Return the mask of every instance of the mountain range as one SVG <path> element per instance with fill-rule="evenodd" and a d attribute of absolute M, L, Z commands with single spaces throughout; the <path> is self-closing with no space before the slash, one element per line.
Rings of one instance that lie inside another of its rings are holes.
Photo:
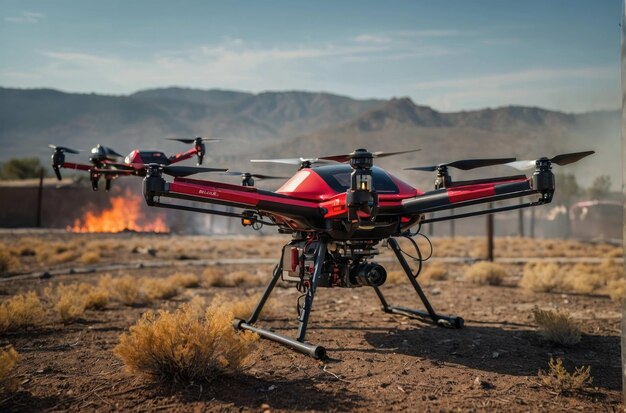
<path fill-rule="evenodd" d="M 597 154 L 575 166 L 564 167 L 563 171 L 574 173 L 581 184 L 587 187 L 598 175 L 610 175 L 615 188 L 621 184 L 620 114 L 617 110 L 572 114 L 532 107 L 514 106 L 457 112 L 441 112 L 405 98 L 359 100 L 333 94 L 296 91 L 252 93 L 223 90 L 203 90 L 172 87 L 140 91 L 129 95 L 112 96 L 108 95 L 67 93 L 49 89 L 0 89 L 0 162 L 13 157 L 36 156 L 48 159 L 47 145 L 51 143 L 87 150 L 99 143 L 112 147 L 122 154 L 134 149 L 159 149 L 169 154 L 187 149 L 184 145 L 163 138 L 187 138 L 196 136 L 221 137 L 223 141 L 207 147 L 212 164 L 239 169 L 288 173 L 294 170 L 288 166 L 252 165 L 246 161 L 251 158 L 304 156 L 310 157 L 349 152 L 358 147 L 387 151 L 421 148 L 421 152 L 380 160 L 380 165 L 391 168 L 407 181 L 429 186 L 433 178 L 430 174 L 402 171 L 404 167 L 433 164 L 465 158 L 516 156 L 521 159 L 532 159 L 538 156 L 593 149 Z M 512 174 L 505 166 L 493 169 L 453 175 L 465 178 L 495 173 Z M 73 159 L 87 158 L 81 154 Z"/>

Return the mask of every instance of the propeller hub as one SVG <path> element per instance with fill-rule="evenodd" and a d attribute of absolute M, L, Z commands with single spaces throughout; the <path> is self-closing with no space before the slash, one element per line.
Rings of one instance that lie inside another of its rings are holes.
<path fill-rule="evenodd" d="M 368 169 L 372 168 L 373 164 L 373 156 L 370 152 L 365 149 L 358 149 L 350 154 L 350 164 L 353 169 Z"/>

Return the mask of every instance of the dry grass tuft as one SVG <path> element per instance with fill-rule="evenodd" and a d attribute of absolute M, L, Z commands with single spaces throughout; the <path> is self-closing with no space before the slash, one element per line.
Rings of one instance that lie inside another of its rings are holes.
<path fill-rule="evenodd" d="M 170 278 L 158 278 L 142 277 L 137 281 L 142 289 L 144 290 L 147 297 L 152 301 L 156 299 L 169 299 L 174 297 L 181 292 L 181 288 Z"/>
<path fill-rule="evenodd" d="M 198 288 L 200 285 L 200 277 L 195 274 L 189 273 L 176 273 L 168 278 L 172 283 L 178 286 L 185 288 Z"/>
<path fill-rule="evenodd" d="M 535 306 L 532 312 L 540 333 L 545 339 L 553 343 L 565 346 L 571 346 L 580 342 L 581 336 L 581 331 L 579 326 L 570 316 L 566 311 L 560 310 L 556 311 L 548 310 L 542 310 Z"/>
<path fill-rule="evenodd" d="M 202 278 L 203 278 L 203 284 L 209 287 L 213 286 L 218 287 L 254 286 L 263 285 L 264 281 L 262 277 L 258 274 L 253 274 L 247 271 L 235 271 L 228 273 L 222 269 L 217 267 L 209 267 L 204 270 Z"/>
<path fill-rule="evenodd" d="M 523 274 L 519 284 L 520 287 L 536 292 L 547 292 L 564 289 L 564 277 L 560 267 L 554 263 L 549 263 L 545 264 L 541 263 L 527 263 L 523 269 Z"/>
<path fill-rule="evenodd" d="M 226 274 L 224 270 L 218 267 L 207 267 L 203 272 L 202 276 L 203 284 L 209 287 L 215 286 L 216 287 L 223 287 L 227 286 Z"/>
<path fill-rule="evenodd" d="M 97 287 L 84 283 L 70 285 L 59 284 L 54 288 L 49 287 L 44 290 L 45 295 L 52 304 L 54 309 L 64 323 L 69 323 L 75 321 L 81 317 L 87 309 L 102 309 L 108 304 L 109 298 L 109 292 L 100 286 Z"/>
<path fill-rule="evenodd" d="M 196 311 L 189 305 L 185 304 L 173 313 L 162 311 L 158 313 L 148 312 L 131 328 L 128 334 L 123 334 L 114 352 L 123 362 L 128 372 L 153 379 L 171 380 L 177 382 L 189 382 L 197 380 L 209 381 L 223 374 L 237 373 L 244 367 L 258 335 L 248 332 L 236 332 L 232 325 L 233 313 L 213 305 L 208 308 L 202 318 L 197 317 Z"/>
<path fill-rule="evenodd" d="M 615 301 L 622 301 L 626 296 L 626 279 L 622 279 L 612 280 L 607 283 L 606 291 L 610 298 Z"/>
<path fill-rule="evenodd" d="M 392 270 L 387 272 L 387 278 L 385 282 L 385 283 L 389 285 L 395 285 L 400 284 L 406 281 L 407 281 L 406 276 L 403 270 Z"/>
<path fill-rule="evenodd" d="M 474 264 L 468 268 L 464 275 L 464 279 L 473 283 L 481 285 L 501 285 L 507 274 L 505 269 L 499 264 L 482 261 Z"/>
<path fill-rule="evenodd" d="M 18 382 L 16 378 L 12 376 L 12 372 L 19 361 L 20 358 L 16 350 L 11 345 L 5 350 L 0 350 L 0 394 L 5 394 L 16 391 L 18 387 Z"/>
<path fill-rule="evenodd" d="M 53 288 L 49 287 L 44 290 L 44 293 L 48 299 L 52 304 L 54 309 L 64 323 L 70 323 L 80 318 L 85 313 L 85 303 L 79 293 L 79 289 L 77 284 L 63 285 L 65 284 L 60 284 Z"/>
<path fill-rule="evenodd" d="M 100 262 L 101 258 L 100 252 L 96 251 L 86 251 L 80 256 L 79 261 L 84 264 L 94 264 Z"/>
<path fill-rule="evenodd" d="M 128 306 L 149 304 L 153 301 L 152 297 L 148 295 L 140 282 L 136 278 L 129 275 L 114 278 L 110 275 L 105 275 L 99 279 L 98 287 L 103 289 L 109 293 L 111 300 L 116 301 Z"/>
<path fill-rule="evenodd" d="M 559 394 L 572 392 L 581 390 L 586 386 L 592 384 L 592 378 L 590 372 L 590 366 L 577 367 L 573 373 L 569 373 L 562 363 L 562 359 L 558 358 L 555 360 L 551 358 L 549 364 L 549 368 L 547 373 L 540 369 L 538 372 L 538 377 L 543 385 L 554 391 L 558 392 Z"/>
<path fill-rule="evenodd" d="M 211 305 L 224 309 L 229 312 L 232 313 L 235 318 L 243 319 L 247 319 L 252 313 L 262 294 L 255 295 L 242 298 L 229 298 L 223 295 L 218 295 L 212 300 Z M 275 313 L 275 305 L 273 300 L 269 299 L 264 306 L 261 314 L 265 317 L 272 317 Z"/>
<path fill-rule="evenodd" d="M 182 288 L 186 284 L 193 284 L 193 280 L 185 275 L 180 276 L 177 274 L 170 277 L 164 278 L 159 278 L 145 277 L 137 278 L 130 275 L 126 275 L 114 278 L 110 275 L 106 275 L 100 278 L 98 288 L 107 293 L 111 300 L 130 306 L 139 306 L 149 304 L 158 299 L 169 299 L 174 297 L 180 293 Z"/>
<path fill-rule="evenodd" d="M 419 280 L 426 282 L 433 281 L 437 281 L 446 279 L 448 275 L 447 269 L 445 265 L 440 263 L 433 263 L 424 267 L 424 269 L 419 276 Z"/>
<path fill-rule="evenodd" d="M 0 275 L 6 274 L 17 269 L 19 265 L 19 262 L 8 249 L 2 247 L 0 250 Z"/>
<path fill-rule="evenodd" d="M 25 294 L 22 294 L 11 297 L 0 305 L 0 332 L 12 331 L 22 327 L 37 325 L 45 315 L 45 310 L 41 302 L 36 293 L 31 291 Z"/>

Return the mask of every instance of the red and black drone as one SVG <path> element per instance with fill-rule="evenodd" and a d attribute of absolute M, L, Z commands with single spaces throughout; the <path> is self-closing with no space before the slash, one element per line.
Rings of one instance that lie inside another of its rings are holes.
<path fill-rule="evenodd" d="M 121 161 L 123 156 L 112 149 L 99 144 L 91 150 L 89 160 L 91 164 L 85 164 L 65 162 L 65 153 L 78 154 L 78 150 L 56 145 L 49 145 L 54 151 L 52 155 L 52 166 L 57 178 L 61 180 L 60 168 L 89 171 L 93 190 L 97 191 L 100 177 L 105 177 L 105 189 L 109 191 L 112 181 L 120 176 L 132 175 L 141 176 L 146 176 L 146 165 L 160 165 L 164 172 L 174 176 L 186 176 L 200 172 L 226 171 L 226 169 L 210 168 L 197 168 L 181 166 L 169 166 L 171 165 L 196 156 L 198 165 L 202 164 L 206 151 L 205 142 L 216 142 L 220 139 L 196 137 L 191 139 L 181 139 L 177 138 L 167 139 L 194 145 L 192 149 L 168 157 L 162 152 L 154 150 L 134 150 Z"/>
<path fill-rule="evenodd" d="M 263 294 L 249 318 L 245 320 L 236 320 L 235 328 L 249 330 L 316 358 L 324 358 L 327 354 L 323 347 L 306 343 L 305 335 L 317 287 L 372 287 L 380 300 L 384 311 L 422 319 L 443 326 L 462 328 L 464 323 L 461 317 L 438 314 L 432 307 L 417 280 L 423 261 L 421 252 L 412 237 L 418 234 L 422 224 L 542 205 L 551 202 L 555 189 L 552 165 L 567 165 L 594 153 L 590 151 L 558 155 L 552 158 L 543 157 L 532 161 L 517 161 L 513 158 L 499 159 L 472 159 L 408 169 L 436 172 L 435 190 L 424 192 L 404 182 L 388 172 L 374 165 L 374 158 L 413 152 L 409 151 L 386 153 L 358 149 L 350 154 L 315 158 L 260 160 L 255 162 L 271 162 L 301 165 L 299 171 L 275 191 L 257 189 L 242 175 L 242 186 L 177 176 L 172 182 L 166 182 L 162 175 L 168 172 L 159 164 L 147 164 L 143 192 L 148 205 L 153 206 L 235 217 L 242 219 L 242 224 L 257 229 L 264 225 L 277 226 L 279 233 L 291 233 L 294 238 L 283 247 L 281 257 Z M 302 295 L 298 302 L 298 331 L 295 339 L 254 326 L 262 309 L 280 278 L 294 282 Z M 391 248 L 427 311 L 389 305 L 380 289 L 386 279 L 386 269 L 372 260 L 379 253 L 377 246 L 381 243 Z M 517 175 L 467 181 L 452 181 L 448 168 L 465 170 L 503 164 L 522 170 L 535 169 L 531 176 Z M 430 213 L 521 197 L 536 197 L 532 201 L 433 218 Z M 397 241 L 397 237 L 407 237 L 416 249 L 418 268 L 414 273 Z M 163 203 L 163 197 L 233 207 L 241 211 L 234 213 L 177 203 Z"/>

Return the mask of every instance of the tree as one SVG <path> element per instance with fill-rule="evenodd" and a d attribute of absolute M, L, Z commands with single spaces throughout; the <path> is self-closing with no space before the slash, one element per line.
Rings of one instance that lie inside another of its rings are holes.
<path fill-rule="evenodd" d="M 35 157 L 31 157 L 27 158 L 13 158 L 3 164 L 0 170 L 0 179 L 7 180 L 38 178 L 43 167 L 39 159 Z M 45 169 L 44 174 L 45 176 Z"/>
<path fill-rule="evenodd" d="M 588 194 L 590 198 L 594 199 L 598 199 L 607 198 L 611 191 L 611 177 L 608 175 L 601 175 L 596 177 L 592 185 L 588 190 Z"/>

